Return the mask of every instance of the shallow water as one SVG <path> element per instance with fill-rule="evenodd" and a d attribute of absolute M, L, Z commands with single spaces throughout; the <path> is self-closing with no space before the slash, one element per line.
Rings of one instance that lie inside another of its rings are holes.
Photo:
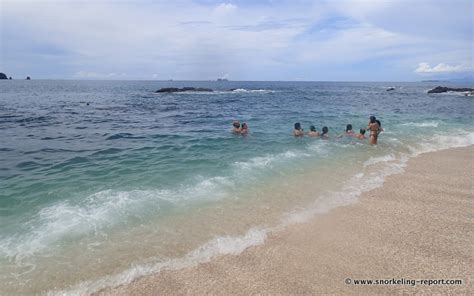
<path fill-rule="evenodd" d="M 156 272 L 163 268 L 176 268 L 208 260 L 218 254 L 235 253 L 250 245 L 262 243 L 268 233 L 335 207 L 356 201 L 359 194 L 382 184 L 385 176 L 401 172 L 407 159 L 418 153 L 474 144 L 472 98 L 456 94 L 427 95 L 425 91 L 437 85 L 427 83 L 235 82 L 0 81 L 0 262 L 0 291 L 18 294 L 65 292 L 83 294 L 111 285 L 125 283 L 138 276 Z M 385 130 L 375 148 L 352 138 L 335 139 L 350 122 L 356 130 L 366 126 L 369 115 L 377 115 Z M 312 123 L 320 130 L 324 124 L 329 127 L 331 137 L 328 141 L 312 138 L 294 138 L 291 134 L 293 124 L 298 120 L 307 131 Z M 212 87 L 217 92 L 165 94 L 155 94 L 153 90 L 170 86 Z M 246 138 L 229 133 L 233 119 L 249 122 L 250 133 Z M 396 85 L 396 91 L 386 92 L 386 87 Z"/>

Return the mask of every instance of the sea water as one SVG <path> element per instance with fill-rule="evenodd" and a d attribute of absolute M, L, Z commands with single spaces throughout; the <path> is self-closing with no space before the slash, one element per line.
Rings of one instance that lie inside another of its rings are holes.
<path fill-rule="evenodd" d="M 219 255 L 240 253 L 247 247 L 264 243 L 267 236 L 293 223 L 300 223 L 336 207 L 356 202 L 361 193 L 382 185 L 387 176 L 402 172 L 408 159 L 420 153 L 474 144 L 473 98 L 454 93 L 428 95 L 426 91 L 437 85 L 432 83 L 255 82 L 128 81 L 0 81 L 0 294 L 87 294 L 108 287 L 127 283 L 141 276 L 156 273 L 164 269 L 177 269 L 208 261 Z M 356 131 L 366 126 L 370 115 L 376 115 L 385 130 L 380 136 L 378 146 L 369 146 L 367 141 L 348 137 L 336 138 L 350 122 Z M 306 132 L 312 124 L 319 130 L 325 125 L 329 128 L 330 139 L 291 136 L 294 122 L 300 122 Z M 211 87 L 215 92 L 154 93 L 159 87 Z M 248 123 L 250 131 L 246 137 L 230 133 L 233 119 Z M 385 91 L 393 85 L 395 91 Z"/>

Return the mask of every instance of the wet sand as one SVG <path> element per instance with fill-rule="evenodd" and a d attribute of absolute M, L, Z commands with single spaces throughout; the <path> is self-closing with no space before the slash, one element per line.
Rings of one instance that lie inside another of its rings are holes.
<path fill-rule="evenodd" d="M 409 293 L 432 294 L 472 294 L 474 290 L 472 283 L 472 267 L 474 263 L 474 146 L 424 154 L 410 160 L 404 173 L 388 177 L 384 186 L 363 194 L 359 202 L 353 205 L 337 208 L 326 214 L 319 215 L 306 223 L 289 226 L 284 230 L 270 236 L 264 245 L 249 248 L 239 255 L 233 256 L 229 255 L 218 257 L 208 263 L 180 270 L 165 270 L 158 274 L 141 278 L 127 285 L 99 292 L 104 295 L 165 295 L 188 294 L 196 295 L 207 294 L 227 295 L 270 294 L 405 294 Z M 424 285 L 420 283 L 414 285 L 355 285 L 354 281 L 360 279 L 408 279 L 462 279 L 462 285 Z M 351 284 L 344 283 L 347 278 L 351 278 Z"/>

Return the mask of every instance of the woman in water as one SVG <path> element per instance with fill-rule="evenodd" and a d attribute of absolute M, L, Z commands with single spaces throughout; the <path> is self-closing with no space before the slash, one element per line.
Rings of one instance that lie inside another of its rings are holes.
<path fill-rule="evenodd" d="M 296 123 L 295 123 L 293 132 L 294 134 L 294 136 L 299 137 L 303 136 L 304 134 L 303 128 L 301 128 L 301 124 L 298 122 Z"/>
<path fill-rule="evenodd" d="M 335 137 L 339 138 L 343 138 L 341 137 L 346 136 L 354 137 L 355 135 L 355 134 L 352 129 L 352 125 L 351 124 L 347 124 L 345 132 L 342 134 Z"/>
<path fill-rule="evenodd" d="M 233 127 L 232 132 L 238 134 L 242 133 L 241 132 L 240 122 L 236 120 L 237 121 L 233 121 L 233 125 L 232 123 Z"/>
<path fill-rule="evenodd" d="M 360 133 L 355 136 L 357 139 L 366 139 L 365 135 L 366 131 L 365 129 L 361 128 L 360 131 Z"/>
<path fill-rule="evenodd" d="M 248 132 L 248 127 L 247 123 L 242 123 L 241 128 L 240 134 L 242 135 L 246 135 Z"/>
<path fill-rule="evenodd" d="M 354 136 L 355 134 L 352 129 L 352 125 L 350 124 L 349 123 L 346 127 L 345 134 L 347 136 Z"/>
<path fill-rule="evenodd" d="M 328 128 L 329 127 L 325 126 L 322 128 L 322 132 L 320 136 L 320 137 L 324 139 L 328 139 L 329 137 L 328 132 Z"/>
<path fill-rule="evenodd" d="M 380 128 L 379 124 L 378 124 L 375 116 L 370 116 L 368 125 L 368 129 L 370 133 L 369 136 L 369 144 L 374 145 L 376 145 L 379 132 L 379 128 Z"/>
<path fill-rule="evenodd" d="M 316 137 L 320 136 L 320 134 L 316 129 L 314 125 L 311 125 L 310 127 L 310 131 L 308 132 L 308 136 L 312 137 Z"/>

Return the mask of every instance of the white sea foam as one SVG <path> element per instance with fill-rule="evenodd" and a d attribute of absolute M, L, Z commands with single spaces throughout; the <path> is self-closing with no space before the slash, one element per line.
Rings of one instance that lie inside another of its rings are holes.
<path fill-rule="evenodd" d="M 237 168 L 243 170 L 248 170 L 258 168 L 270 167 L 275 164 L 279 162 L 284 162 L 290 159 L 301 157 L 308 157 L 312 155 L 303 151 L 294 151 L 290 150 L 279 154 L 270 154 L 265 156 L 252 158 L 247 161 L 243 162 L 235 162 L 234 165 Z"/>
<path fill-rule="evenodd" d="M 377 157 L 372 157 L 370 158 L 366 161 L 363 164 L 364 167 L 370 166 L 381 162 L 387 162 L 396 160 L 396 158 L 394 154 L 390 154 L 386 155 Z"/>
<path fill-rule="evenodd" d="M 232 92 L 239 93 L 247 93 L 245 92 L 254 93 L 270 93 L 274 92 L 273 90 L 263 89 L 249 89 L 240 88 L 232 90 Z"/>
<path fill-rule="evenodd" d="M 423 141 L 416 145 L 412 145 L 408 146 L 408 147 L 412 154 L 412 156 L 416 156 L 423 153 L 433 152 L 452 148 L 465 147 L 469 146 L 474 145 L 474 132 L 458 131 L 456 135 L 446 134 L 437 134 Z"/>
<path fill-rule="evenodd" d="M 401 124 L 401 126 L 406 126 L 423 127 L 438 127 L 439 123 L 438 121 L 427 121 L 425 122 L 410 122 Z"/>
<path fill-rule="evenodd" d="M 134 266 L 127 270 L 115 275 L 102 278 L 96 281 L 89 281 L 83 282 L 75 286 L 68 290 L 58 291 L 50 291 L 47 295 L 88 295 L 108 287 L 113 287 L 130 283 L 137 278 L 158 273 L 164 270 L 175 270 L 194 266 L 200 263 L 210 262 L 216 255 L 237 255 L 250 247 L 260 245 L 264 243 L 270 230 L 265 229 L 251 228 L 245 235 L 230 237 L 232 236 L 217 237 L 209 241 L 181 258 L 167 260 L 163 261 L 158 259 L 153 263 Z"/>

